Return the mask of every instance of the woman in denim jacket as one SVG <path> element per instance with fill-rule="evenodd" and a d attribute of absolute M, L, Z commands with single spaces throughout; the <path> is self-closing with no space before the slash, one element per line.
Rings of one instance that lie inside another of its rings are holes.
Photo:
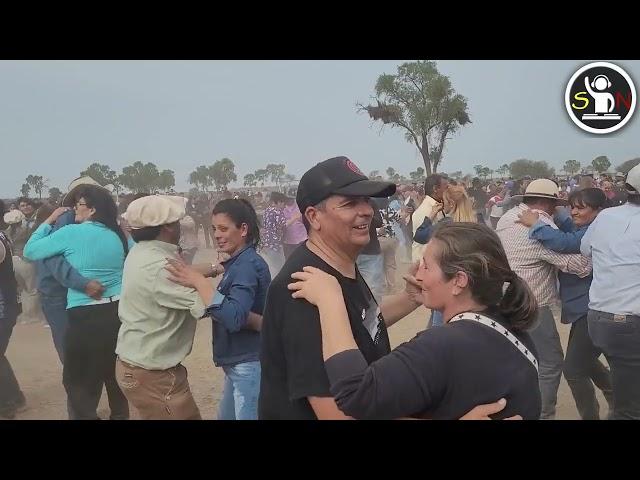
<path fill-rule="evenodd" d="M 215 274 L 224 272 L 216 291 L 208 280 L 194 268 L 189 267 L 183 263 L 171 261 L 167 268 L 171 275 L 170 279 L 184 286 L 196 288 L 208 308 L 206 313 L 212 317 L 213 335 L 213 359 L 215 365 L 223 368 L 225 375 L 224 391 L 218 412 L 218 419 L 225 420 L 257 419 L 257 411 L 261 372 L 259 359 L 261 318 L 271 278 L 267 264 L 256 251 L 260 236 L 256 212 L 249 202 L 243 199 L 228 199 L 218 202 L 213 211 L 212 226 L 218 250 L 228 254 L 230 258 L 213 267 Z"/>

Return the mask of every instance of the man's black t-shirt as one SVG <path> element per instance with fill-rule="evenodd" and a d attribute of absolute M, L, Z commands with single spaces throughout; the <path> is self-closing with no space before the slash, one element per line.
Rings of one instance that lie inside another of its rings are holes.
<path fill-rule="evenodd" d="M 316 419 L 315 414 L 306 397 L 332 397 L 323 359 L 321 330 L 318 308 L 302 299 L 293 299 L 287 285 L 292 282 L 291 274 L 301 270 L 306 266 L 316 267 L 336 277 L 341 285 L 354 338 L 366 361 L 370 363 L 382 357 L 391 351 L 386 327 L 378 306 L 360 273 L 356 270 L 356 279 L 346 278 L 303 245 L 294 251 L 270 285 L 263 317 L 261 351 L 261 383 L 259 405 L 259 419 Z"/>

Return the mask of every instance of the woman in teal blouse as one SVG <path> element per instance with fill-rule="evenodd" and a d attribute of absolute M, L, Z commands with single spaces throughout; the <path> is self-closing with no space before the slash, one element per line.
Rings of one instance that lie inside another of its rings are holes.
<path fill-rule="evenodd" d="M 76 224 L 68 225 L 52 233 L 52 225 L 68 208 L 62 207 L 55 210 L 34 232 L 24 248 L 24 257 L 34 261 L 62 254 L 81 275 L 99 281 L 104 287 L 101 299 L 95 299 L 80 291 L 68 289 L 67 306 L 69 322 L 64 344 L 65 358 L 63 369 L 63 381 L 75 419 L 97 419 L 97 408 L 104 383 L 116 383 L 116 398 L 110 398 L 110 406 L 119 412 L 118 418 L 128 417 L 128 404 L 115 379 L 115 350 L 120 322 L 118 316 L 118 301 L 120 297 L 124 260 L 129 248 L 128 241 L 117 223 L 117 207 L 108 191 L 100 187 L 87 185 L 76 192 L 74 209 Z"/>

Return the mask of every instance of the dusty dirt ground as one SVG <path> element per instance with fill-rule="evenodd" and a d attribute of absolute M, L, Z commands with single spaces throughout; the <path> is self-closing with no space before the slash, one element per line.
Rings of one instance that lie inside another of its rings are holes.
<path fill-rule="evenodd" d="M 16 415 L 16 420 L 34 420 L 38 419 L 57 420 L 66 419 L 66 396 L 62 383 L 62 368 L 53 346 L 50 331 L 44 324 L 16 325 L 8 348 L 7 355 L 22 389 L 27 399 L 27 410 Z M 189 382 L 195 398 L 204 419 L 215 419 L 218 405 L 222 392 L 224 375 L 221 369 L 214 366 L 211 357 L 211 319 L 204 319 L 199 322 L 192 352 L 184 362 L 189 374 Z M 429 311 L 422 307 L 389 329 L 392 347 L 410 339 L 426 325 Z M 557 419 L 579 419 L 574 401 L 563 377 L 560 387 L 557 408 Z M 195 262 L 215 261 L 216 251 L 209 249 L 201 249 L 196 256 Z M 101 418 L 108 418 L 109 411 L 105 393 L 103 393 L 98 412 Z M 558 322 L 558 326 L 564 348 L 568 339 L 569 327 Z M 599 392 L 598 397 L 601 406 L 601 417 L 605 418 L 607 412 L 606 403 Z M 132 419 L 138 418 L 137 413 L 132 407 L 131 415 Z"/>

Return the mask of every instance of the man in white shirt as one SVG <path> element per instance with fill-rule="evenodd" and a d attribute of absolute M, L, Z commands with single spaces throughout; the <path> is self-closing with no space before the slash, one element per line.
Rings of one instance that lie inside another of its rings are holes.
<path fill-rule="evenodd" d="M 640 419 L 640 193 L 640 164 L 629 171 L 626 180 L 627 203 L 616 207 L 607 208 L 598 215 L 585 234 L 581 243 L 581 251 L 583 255 L 591 257 L 593 262 L 593 279 L 589 293 L 589 308 L 588 319 L 589 333 L 595 346 L 602 350 L 611 368 L 614 399 L 613 419 Z"/>

